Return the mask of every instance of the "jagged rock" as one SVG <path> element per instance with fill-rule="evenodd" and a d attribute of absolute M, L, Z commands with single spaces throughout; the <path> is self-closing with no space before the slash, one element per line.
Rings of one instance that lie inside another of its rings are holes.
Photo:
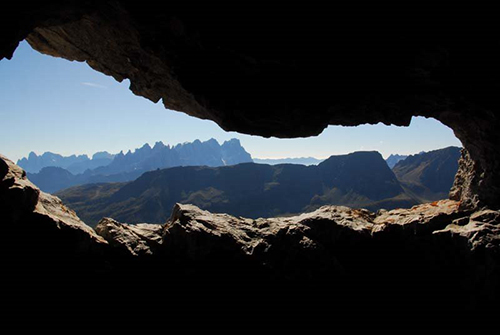
<path fill-rule="evenodd" d="M 188 269 L 180 269 L 191 276 L 207 278 L 205 265 L 216 268 L 226 277 L 232 278 L 233 273 L 230 269 L 244 274 L 233 279 L 246 282 L 246 276 L 261 278 L 279 278 L 293 281 L 312 280 L 321 294 L 351 304 L 368 304 L 374 308 L 380 304 L 391 310 L 395 306 L 424 306 L 438 310 L 456 305 L 472 310 L 488 306 L 498 298 L 498 253 L 490 247 L 498 244 L 500 233 L 496 221 L 499 213 L 489 210 L 472 214 L 461 210 L 458 201 L 443 200 L 406 209 L 384 210 L 374 213 L 361 209 L 352 209 L 340 206 L 325 206 L 313 212 L 293 217 L 260 219 L 255 220 L 204 211 L 194 206 L 177 204 L 171 218 L 166 224 L 163 239 L 164 257 L 179 264 L 184 264 Z M 467 221 L 470 215 L 475 226 L 454 227 L 451 235 L 450 223 Z M 485 256 L 477 252 L 477 243 L 488 245 L 491 252 Z M 489 221 L 482 225 L 482 233 L 477 234 L 479 219 Z M 336 292 L 335 287 L 343 287 L 343 292 Z M 458 228 L 463 237 L 455 236 Z M 259 279 L 251 279 L 255 283 L 259 283 Z M 468 243 L 469 237 L 475 243 Z M 222 281 L 218 276 L 215 282 Z"/>
<path fill-rule="evenodd" d="M 486 248 L 491 252 L 499 253 L 500 241 L 500 212 L 488 209 L 485 209 L 472 213 L 468 219 L 465 217 L 460 220 L 456 220 L 451 224 L 447 225 L 444 229 L 434 232 L 434 234 L 441 235 L 450 235 L 453 239 L 464 240 L 468 250 L 475 251 Z"/>
<path fill-rule="evenodd" d="M 466 149 L 461 149 L 461 156 L 458 162 L 459 166 L 453 185 L 450 191 L 449 198 L 453 200 L 460 201 L 462 209 L 474 209 L 480 207 L 480 200 L 477 195 L 479 190 L 478 187 L 482 184 L 480 176 L 482 169 L 478 167 L 478 163 L 472 160 L 469 153 Z"/>
<path fill-rule="evenodd" d="M 238 262 L 256 263 L 282 275 L 309 276 L 313 273 L 335 266 L 333 258 L 329 256 L 323 247 L 307 236 L 306 231 L 310 229 L 299 220 L 291 219 L 252 219 L 238 218 L 225 214 L 213 214 L 192 205 L 176 204 L 173 211 L 171 219 L 167 222 L 163 239 L 164 247 L 170 257 L 185 259 L 192 261 L 205 261 L 224 260 L 228 262 L 240 261 Z M 318 211 L 317 216 L 329 215 Z"/>
<path fill-rule="evenodd" d="M 120 223 L 110 218 L 103 218 L 98 224 L 95 229 L 97 233 L 109 242 L 111 246 L 125 250 L 134 256 L 152 255 L 155 250 L 161 245 L 163 226 L 161 225 L 149 224 L 141 224 L 129 225 Z"/>
<path fill-rule="evenodd" d="M 250 219 L 238 218 L 225 214 L 213 214 L 192 205 L 176 204 L 171 218 L 166 225 L 164 236 L 164 248 L 170 251 L 170 256 L 202 261 L 217 257 L 251 259 L 272 268 L 277 268 L 286 273 L 297 266 L 298 259 L 303 262 L 300 267 L 303 271 L 306 267 L 309 273 L 328 267 L 329 271 L 342 271 L 334 251 L 340 247 L 351 243 L 350 250 L 357 246 L 364 248 L 388 235 L 395 240 L 414 238 L 430 237 L 433 231 L 446 227 L 454 218 L 459 217 L 458 202 L 449 199 L 428 204 L 415 206 L 410 209 L 398 209 L 390 211 L 382 211 L 377 214 L 361 209 L 355 210 L 341 206 L 324 206 L 313 212 L 286 218 Z"/>
<path fill-rule="evenodd" d="M 373 221 L 377 224 L 376 228 L 373 232 L 382 233 L 387 230 L 399 230 L 406 231 L 413 235 L 422 234 L 429 234 L 448 225 L 453 219 L 465 215 L 459 209 L 460 202 L 450 200 L 442 200 L 426 204 L 414 206 L 410 209 L 397 209 L 389 211 L 383 211 L 379 213 Z"/>
<path fill-rule="evenodd" d="M 24 227 L 16 227 L 27 224 L 33 228 L 48 231 L 60 230 L 61 235 L 67 235 L 73 237 L 75 244 L 72 246 L 75 250 L 87 252 L 91 249 L 96 248 L 107 243 L 103 238 L 96 234 L 94 230 L 88 226 L 78 218 L 75 212 L 63 205 L 60 199 L 54 196 L 42 192 L 26 178 L 26 172 L 5 157 L 0 155 L 0 177 L 2 177 L 0 188 L 0 197 L 1 201 L 0 208 L 0 213 L 2 213 L 2 223 L 12 229 L 24 229 Z M 69 241 L 64 241 L 65 245 Z M 37 227 L 33 226 L 41 225 Z"/>
<path fill-rule="evenodd" d="M 26 172 L 5 157 L 0 155 L 0 166 L 1 188 L 0 209 L 6 223 L 15 222 L 25 213 L 33 211 L 37 204 L 40 191 L 26 177 Z"/>
<path fill-rule="evenodd" d="M 57 301 L 62 305 L 62 299 L 66 299 L 64 305 L 81 299 L 86 296 L 97 296 L 91 284 L 103 274 L 113 270 L 110 261 L 112 254 L 109 244 L 78 218 L 74 212 L 62 204 L 59 198 L 42 192 L 26 178 L 26 173 L 7 158 L 0 156 L 0 218 L 2 233 L 2 242 L 0 246 L 0 256 L 2 260 L 2 285 L 0 293 L 4 302 L 12 312 L 29 306 L 43 312 L 51 306 L 57 306 Z"/>

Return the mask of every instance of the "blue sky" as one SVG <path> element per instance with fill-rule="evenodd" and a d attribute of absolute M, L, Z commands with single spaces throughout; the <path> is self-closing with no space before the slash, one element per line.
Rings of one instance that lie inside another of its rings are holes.
<path fill-rule="evenodd" d="M 162 141 L 166 144 L 176 144 L 196 139 L 205 140 L 213 138 L 221 142 L 236 137 L 253 157 L 266 158 L 301 157 L 310 156 L 321 158 L 363 150 L 377 150 L 385 157 L 392 153 L 411 154 L 441 148 L 452 145 L 462 146 L 451 130 L 434 119 L 413 118 L 410 127 L 385 126 L 381 124 L 352 127 L 330 126 L 317 137 L 290 139 L 263 138 L 224 131 L 213 122 L 196 119 L 183 113 L 166 110 L 161 103 L 155 104 L 148 100 L 134 95 L 128 89 L 129 81 L 118 83 L 114 79 L 93 70 L 85 63 L 73 62 L 40 54 L 32 49 L 26 42 L 22 42 L 16 51 L 12 60 L 0 60 L 0 119 L 2 123 L 0 135 L 0 153 L 13 160 L 26 156 L 31 150 L 39 154 L 49 151 L 65 155 L 76 154 L 91 154 L 104 150 L 114 153 L 140 147 L 145 143 L 153 144 L 157 141 Z"/>

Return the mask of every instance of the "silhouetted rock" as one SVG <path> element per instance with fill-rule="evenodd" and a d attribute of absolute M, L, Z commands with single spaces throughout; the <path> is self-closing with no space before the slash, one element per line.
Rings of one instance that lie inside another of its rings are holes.
<path fill-rule="evenodd" d="M 91 228 L 83 223 L 72 210 L 63 205 L 59 198 L 42 192 L 26 178 L 26 174 L 22 169 L 6 158 L 0 155 L 0 208 L 3 236 L 8 237 L 2 244 L 2 255 L 11 255 L 6 257 L 4 265 L 6 269 L 3 278 L 8 282 L 19 280 L 18 276 L 25 276 L 35 275 L 44 278 L 51 278 L 50 270 L 59 273 L 58 267 L 64 267 L 66 273 L 61 275 L 60 280 L 68 279 L 75 271 L 96 270 L 104 266 L 104 260 L 99 260 L 108 250 L 109 244 Z M 19 271 L 18 275 L 12 272 Z"/>

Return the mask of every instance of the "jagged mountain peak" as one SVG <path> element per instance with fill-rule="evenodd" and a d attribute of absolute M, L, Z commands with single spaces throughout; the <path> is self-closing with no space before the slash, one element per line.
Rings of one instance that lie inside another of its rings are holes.
<path fill-rule="evenodd" d="M 97 182 L 113 182 L 134 180 L 145 172 L 153 170 L 177 166 L 194 166 L 198 165 L 217 166 L 232 165 L 247 162 L 252 162 L 252 158 L 241 145 L 221 146 L 214 138 L 203 142 L 199 140 L 178 144 L 173 147 L 166 146 L 160 141 L 155 143 L 153 148 L 147 143 L 133 151 L 129 149 L 125 155 L 123 151 L 109 159 L 105 164 L 81 170 L 75 174 L 74 178 L 65 178 L 63 183 L 58 182 L 54 174 L 40 171 L 39 175 L 33 174 L 31 178 L 42 185 L 42 189 L 51 192 L 76 185 Z M 51 161 L 50 166 L 58 165 Z M 54 189 L 50 184 L 57 185 Z M 59 166 L 65 168 L 67 166 Z"/>

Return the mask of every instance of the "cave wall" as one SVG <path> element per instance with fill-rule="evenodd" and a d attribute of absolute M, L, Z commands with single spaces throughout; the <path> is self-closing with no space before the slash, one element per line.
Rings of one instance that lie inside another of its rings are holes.
<path fill-rule="evenodd" d="M 402 8 L 398 14 L 390 13 L 382 6 L 365 9 L 342 7 L 319 11 L 300 3 L 282 8 L 242 1 L 235 5 L 213 3 L 200 5 L 189 1 L 171 2 L 161 11 L 153 2 L 101 1 L 56 1 L 28 7 L 14 4 L 0 14 L 1 30 L 0 59 L 11 57 L 19 41 L 26 39 L 33 48 L 45 54 L 88 63 L 94 69 L 120 80 L 130 79 L 132 92 L 155 102 L 161 100 L 165 107 L 218 123 L 223 129 L 264 136 L 299 137 L 318 135 L 329 124 L 350 126 L 379 122 L 403 126 L 409 125 L 412 116 L 434 117 L 450 127 L 466 148 L 451 196 L 466 208 L 482 206 L 499 207 L 500 159 L 497 110 L 498 38 L 494 33 L 495 20 L 483 15 L 479 25 L 470 11 L 463 17 L 457 4 L 451 15 L 447 8 Z"/>

